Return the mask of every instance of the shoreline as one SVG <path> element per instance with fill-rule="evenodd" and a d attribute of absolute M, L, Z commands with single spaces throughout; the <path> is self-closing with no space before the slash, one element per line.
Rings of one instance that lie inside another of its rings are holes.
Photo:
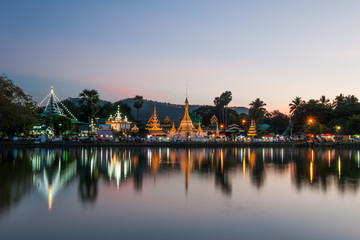
<path fill-rule="evenodd" d="M 276 147 L 274 148 L 282 147 L 302 147 L 325 148 L 351 148 L 360 149 L 360 142 L 329 143 L 317 143 L 313 144 L 305 142 L 250 142 L 246 143 L 242 142 L 208 142 L 204 143 L 198 142 L 143 142 L 139 143 L 131 142 L 90 142 L 92 143 L 84 142 L 60 142 L 50 143 L 18 142 L 10 142 L 0 142 L 0 148 L 6 148 L 8 147 L 13 148 L 15 147 L 20 148 L 24 147 L 33 148 L 65 148 L 88 147 L 158 147 L 181 148 L 187 148 L 208 147 L 212 148 L 233 147 Z"/>

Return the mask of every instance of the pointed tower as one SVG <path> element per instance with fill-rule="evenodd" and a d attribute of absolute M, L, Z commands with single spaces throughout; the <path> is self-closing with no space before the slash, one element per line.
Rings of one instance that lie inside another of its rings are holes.
<path fill-rule="evenodd" d="M 250 126 L 248 131 L 247 136 L 252 137 L 257 136 L 255 121 L 256 120 L 251 120 Z"/>
<path fill-rule="evenodd" d="M 177 132 L 175 126 L 174 127 L 174 123 L 173 121 L 172 127 L 169 134 L 171 137 L 175 136 Z"/>
<path fill-rule="evenodd" d="M 147 125 L 146 123 L 146 128 L 149 132 L 151 134 L 154 136 L 163 136 L 167 135 L 161 130 L 164 128 L 162 128 L 157 115 L 156 110 L 156 106 L 154 106 L 154 112 L 153 114 L 148 121 Z"/>
<path fill-rule="evenodd" d="M 183 118 L 180 124 L 178 131 L 180 133 L 181 137 L 186 138 L 190 137 L 194 134 L 195 130 L 195 128 L 189 115 L 188 111 L 189 105 L 188 100 L 186 97 L 185 104 L 185 113 Z"/>
<path fill-rule="evenodd" d="M 50 91 L 50 92 L 38 105 L 41 109 L 43 103 L 46 102 L 46 105 L 43 112 L 40 114 L 42 117 L 53 116 L 55 115 L 60 116 L 65 116 L 69 117 L 74 120 L 78 120 L 76 118 L 65 106 L 56 95 L 54 91 L 54 87 L 52 85 Z"/>

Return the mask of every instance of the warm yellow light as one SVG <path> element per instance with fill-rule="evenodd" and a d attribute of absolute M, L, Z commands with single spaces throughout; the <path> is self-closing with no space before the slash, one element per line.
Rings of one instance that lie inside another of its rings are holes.
<path fill-rule="evenodd" d="M 48 206 L 50 212 L 52 208 L 52 185 L 49 186 L 48 201 Z"/>
<path fill-rule="evenodd" d="M 245 178 L 246 169 L 245 156 L 244 154 L 243 161 L 243 177 Z"/>
<path fill-rule="evenodd" d="M 223 173 L 223 152 L 222 148 L 220 153 L 221 159 L 221 173 Z"/>
<path fill-rule="evenodd" d="M 245 124 L 246 122 L 245 118 L 244 120 L 243 118 L 242 123 Z"/>
<path fill-rule="evenodd" d="M 308 120 L 309 124 L 312 124 L 313 123 L 313 119 L 311 118 Z"/>
<path fill-rule="evenodd" d="M 341 178 L 341 160 L 339 155 L 338 160 L 338 169 L 339 181 Z"/>
<path fill-rule="evenodd" d="M 313 161 L 311 161 L 310 164 L 310 181 L 312 184 L 313 178 Z"/>

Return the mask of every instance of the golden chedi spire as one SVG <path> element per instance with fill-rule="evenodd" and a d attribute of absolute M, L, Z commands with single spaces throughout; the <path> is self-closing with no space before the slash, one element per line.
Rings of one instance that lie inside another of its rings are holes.
<path fill-rule="evenodd" d="M 194 132 L 195 128 L 189 115 L 188 108 L 189 110 L 189 103 L 187 98 L 186 97 L 185 104 L 185 111 L 184 116 L 181 122 L 178 130 L 181 136 L 183 137 L 187 137 L 191 136 Z"/>
<path fill-rule="evenodd" d="M 251 136 L 252 137 L 257 136 L 255 121 L 256 120 L 251 120 L 250 126 L 248 131 L 247 136 Z"/>
<path fill-rule="evenodd" d="M 169 133 L 171 137 L 175 136 L 177 132 L 176 127 L 175 129 L 174 121 L 172 124 L 172 127 Z"/>

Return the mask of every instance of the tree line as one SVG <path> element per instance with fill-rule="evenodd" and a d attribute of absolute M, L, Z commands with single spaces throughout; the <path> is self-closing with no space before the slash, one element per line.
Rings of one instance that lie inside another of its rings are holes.
<path fill-rule="evenodd" d="M 304 132 L 316 134 L 327 133 L 350 134 L 356 134 L 360 133 L 360 102 L 356 96 L 340 94 L 332 101 L 324 96 L 322 96 L 318 99 L 312 99 L 305 101 L 300 97 L 296 97 L 289 104 L 289 115 L 283 113 L 278 110 L 270 112 L 266 110 L 266 103 L 259 98 L 249 103 L 250 108 L 248 114 L 243 113 L 239 114 L 227 106 L 232 100 L 232 91 L 226 91 L 213 99 L 214 106 L 201 106 L 193 112 L 201 117 L 203 125 L 208 126 L 212 117 L 217 116 L 220 124 L 225 128 L 232 124 L 237 124 L 247 132 L 251 120 L 255 120 L 260 136 L 269 133 L 290 135 L 292 133 Z M 24 93 L 22 89 L 14 84 L 13 81 L 4 74 L 0 76 L 0 135 L 5 136 L 12 136 L 20 134 L 27 134 L 35 123 L 41 121 L 47 125 L 53 126 L 56 133 L 64 132 L 70 130 L 73 126 L 66 117 L 61 116 L 42 119 L 40 114 L 43 110 L 36 105 L 31 96 Z M 83 122 L 89 123 L 90 119 L 99 118 L 108 118 L 110 114 L 114 114 L 117 110 L 117 106 L 120 106 L 122 117 L 126 117 L 133 122 L 138 120 L 138 114 L 144 103 L 143 97 L 138 95 L 134 97 L 134 107 L 136 110 L 136 118 L 132 115 L 130 106 L 124 103 L 119 100 L 114 103 L 108 102 L 101 104 L 98 92 L 93 89 L 84 89 L 79 95 L 80 101 L 78 106 L 68 99 L 62 102 L 75 116 L 79 120 Z M 264 130 L 259 127 L 266 124 L 268 128 Z M 308 119 L 312 119 L 311 124 Z"/>

